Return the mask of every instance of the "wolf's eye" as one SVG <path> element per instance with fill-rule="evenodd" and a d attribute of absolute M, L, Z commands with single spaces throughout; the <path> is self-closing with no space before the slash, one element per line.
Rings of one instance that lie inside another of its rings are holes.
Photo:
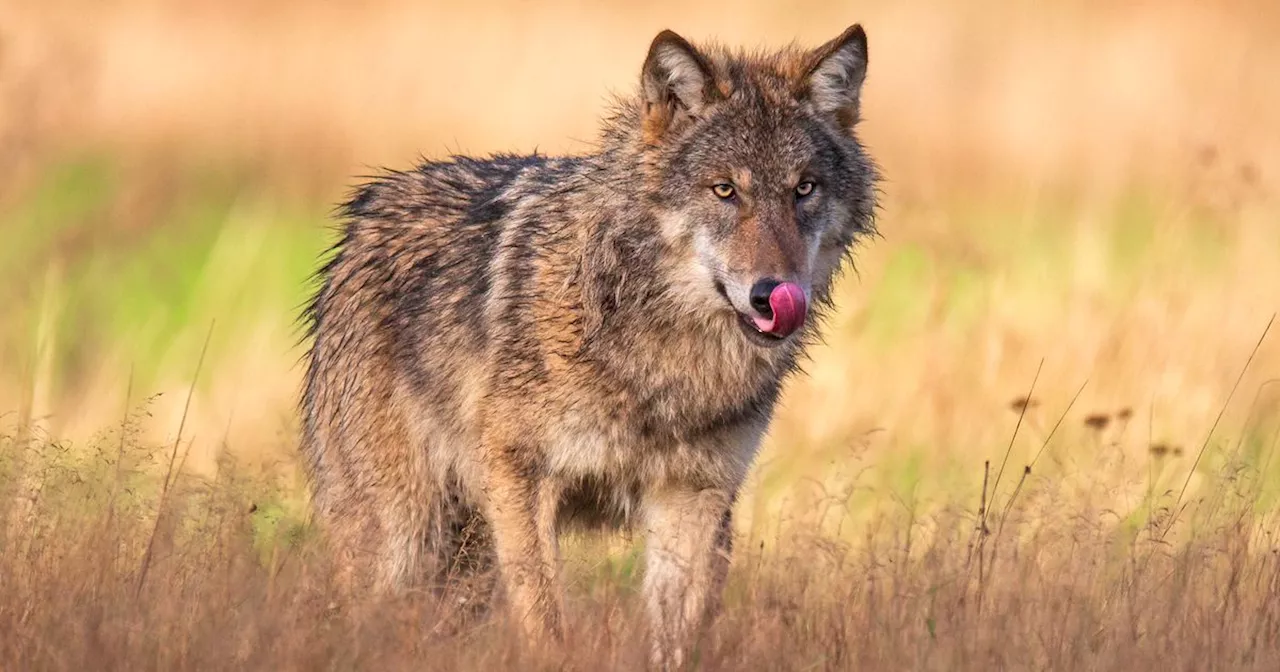
<path fill-rule="evenodd" d="M 735 193 L 734 187 L 732 185 L 725 183 L 721 183 L 719 184 L 713 185 L 712 190 L 716 196 L 722 199 L 729 199 L 733 197 Z"/>
<path fill-rule="evenodd" d="M 811 181 L 805 181 L 796 186 L 795 191 L 797 197 L 802 198 L 811 194 L 815 188 L 815 184 Z"/>

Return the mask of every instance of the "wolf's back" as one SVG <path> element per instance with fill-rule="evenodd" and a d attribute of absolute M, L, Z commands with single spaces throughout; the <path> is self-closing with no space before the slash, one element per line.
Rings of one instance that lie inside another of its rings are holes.
<path fill-rule="evenodd" d="M 517 197 L 511 189 L 523 172 L 538 172 L 546 157 L 502 155 L 483 160 L 461 157 L 446 161 L 425 163 L 411 171 L 386 171 L 360 186 L 339 209 L 344 221 L 340 237 L 314 279 L 319 285 L 303 315 L 311 342 L 302 398 L 303 450 L 315 476 L 321 477 L 363 440 L 354 433 L 369 426 L 368 413 L 382 413 L 399 403 L 394 395 L 407 393 L 443 412 L 461 403 L 466 380 L 477 374 L 490 331 L 485 308 L 495 281 L 493 263 L 506 219 Z"/>

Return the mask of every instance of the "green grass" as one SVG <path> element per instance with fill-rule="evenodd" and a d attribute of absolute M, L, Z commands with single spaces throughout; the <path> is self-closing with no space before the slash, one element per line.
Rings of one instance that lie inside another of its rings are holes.
<path fill-rule="evenodd" d="M 141 198 L 156 200 L 131 209 L 132 197 L 122 194 L 111 167 L 100 160 L 83 160 L 52 168 L 47 179 L 0 216 L 0 227 L 16 232 L 17 245 L 0 258 L 0 284 L 15 289 L 0 329 L 6 362 L 29 360 L 37 349 L 35 326 L 52 317 L 54 394 L 75 389 L 102 362 L 132 369 L 139 389 L 152 389 L 166 373 L 193 362 L 209 325 L 216 320 L 222 334 L 234 334 L 265 324 L 282 333 L 289 330 L 308 289 L 307 279 L 328 237 L 326 211 L 312 204 L 281 202 L 257 189 L 202 179 L 200 174 L 175 176 L 163 194 L 144 193 Z M 235 338 L 217 338 L 209 358 L 213 367 L 238 353 Z M 0 377 L 18 374 L 12 367 L 0 367 Z"/>

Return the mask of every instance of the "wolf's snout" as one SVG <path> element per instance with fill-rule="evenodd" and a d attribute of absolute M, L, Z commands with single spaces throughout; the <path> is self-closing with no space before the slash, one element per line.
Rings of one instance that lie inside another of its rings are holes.
<path fill-rule="evenodd" d="M 807 301 L 804 291 L 798 284 L 791 282 L 781 282 L 771 279 L 763 279 L 753 284 L 749 296 L 750 304 L 756 315 L 752 316 L 752 321 L 760 331 L 781 338 L 788 336 L 796 331 L 804 323 L 807 311 Z"/>

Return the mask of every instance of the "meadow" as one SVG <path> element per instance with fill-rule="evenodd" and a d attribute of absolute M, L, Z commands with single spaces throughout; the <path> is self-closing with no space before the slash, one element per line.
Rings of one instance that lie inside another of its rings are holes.
<path fill-rule="evenodd" d="M 720 5 L 481 1 L 471 3 L 148 0 L 0 2 L 0 521 L 0 667 L 7 669 L 633 669 L 645 660 L 635 595 L 641 539 L 573 539 L 568 549 L 572 621 L 564 652 L 522 652 L 506 623 L 448 594 L 334 605 L 296 454 L 295 401 L 304 346 L 296 320 L 318 258 L 332 238 L 332 209 L 361 174 L 453 153 L 587 151 L 609 94 L 633 88 L 649 40 L 662 28 L 749 45 L 820 41 L 859 21 L 871 39 L 862 136 L 885 171 L 879 236 L 866 242 L 839 288 L 838 309 L 802 377 L 792 382 L 738 511 L 738 545 L 724 611 L 697 654 L 699 669 L 1277 669 L 1280 664 L 1280 327 L 1280 83 L 1280 6 L 1259 0 L 1090 3 L 799 2 Z"/>

